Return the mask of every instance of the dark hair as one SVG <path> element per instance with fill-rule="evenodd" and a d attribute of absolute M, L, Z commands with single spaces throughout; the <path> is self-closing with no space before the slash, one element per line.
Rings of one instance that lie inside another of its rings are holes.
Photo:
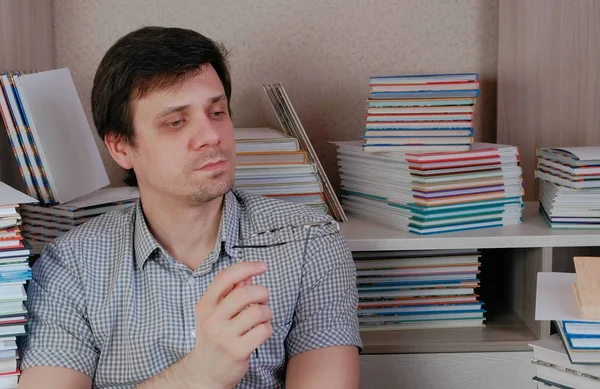
<path fill-rule="evenodd" d="M 171 87 L 199 73 L 202 65 L 212 65 L 221 80 L 229 103 L 231 95 L 231 84 L 227 60 L 227 52 L 222 45 L 190 29 L 159 27 L 144 27 L 129 33 L 118 40 L 106 53 L 101 61 L 95 74 L 91 96 L 92 113 L 95 126 L 100 137 L 104 140 L 107 135 L 111 133 L 122 138 L 133 147 L 135 143 L 131 103 L 134 99 L 141 98 L 154 90 Z M 126 171 L 124 183 L 131 186 L 137 186 L 137 178 L 131 169 Z"/>

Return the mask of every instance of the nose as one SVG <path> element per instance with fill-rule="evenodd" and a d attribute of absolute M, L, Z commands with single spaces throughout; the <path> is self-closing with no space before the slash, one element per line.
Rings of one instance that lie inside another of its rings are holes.
<path fill-rule="evenodd" d="M 220 143 L 220 133 L 218 128 L 218 124 L 216 123 L 208 117 L 204 116 L 192 129 L 193 133 L 190 139 L 190 145 L 191 149 L 195 150 L 199 150 L 205 147 L 212 148 Z"/>

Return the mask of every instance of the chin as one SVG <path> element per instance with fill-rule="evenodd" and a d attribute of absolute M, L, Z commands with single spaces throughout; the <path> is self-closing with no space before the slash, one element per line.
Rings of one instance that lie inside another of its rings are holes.
<path fill-rule="evenodd" d="M 208 202 L 224 195 L 232 189 L 234 184 L 234 179 L 233 175 L 221 175 L 221 177 L 205 180 L 193 189 L 193 197 L 196 202 Z"/>

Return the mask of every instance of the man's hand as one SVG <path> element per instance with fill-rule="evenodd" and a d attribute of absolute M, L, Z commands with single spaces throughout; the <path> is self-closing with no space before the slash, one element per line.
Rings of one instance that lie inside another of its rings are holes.
<path fill-rule="evenodd" d="M 265 286 L 252 285 L 251 278 L 266 271 L 266 265 L 261 262 L 242 262 L 222 271 L 209 286 L 205 294 L 196 305 L 196 345 L 184 360 L 185 366 L 189 368 L 189 373 L 197 378 L 193 381 L 205 385 L 199 387 L 230 389 L 240 381 L 248 369 L 250 357 L 256 348 L 266 341 L 272 335 L 272 327 L 270 323 L 272 311 L 268 305 L 268 290 Z"/>

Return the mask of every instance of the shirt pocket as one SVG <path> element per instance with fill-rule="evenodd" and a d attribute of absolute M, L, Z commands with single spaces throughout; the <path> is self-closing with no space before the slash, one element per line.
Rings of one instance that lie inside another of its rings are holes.
<path fill-rule="evenodd" d="M 237 256 L 238 261 L 263 261 L 267 263 L 267 271 L 253 278 L 253 284 L 258 285 L 265 285 L 269 292 L 269 305 L 273 312 L 272 324 L 274 331 L 285 331 L 292 323 L 295 306 L 301 286 L 301 278 L 304 244 L 287 237 L 288 243 L 279 235 L 275 240 L 261 235 L 261 237 L 247 240 Z"/>

